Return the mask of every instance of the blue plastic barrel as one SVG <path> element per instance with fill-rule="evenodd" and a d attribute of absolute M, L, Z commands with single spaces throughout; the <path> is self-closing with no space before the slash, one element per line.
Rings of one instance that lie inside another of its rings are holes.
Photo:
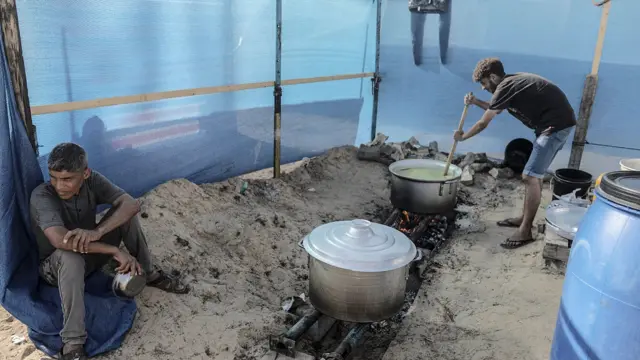
<path fill-rule="evenodd" d="M 603 176 L 594 201 L 584 216 L 574 239 L 567 268 L 551 353 L 550 360 L 640 360 L 640 172 L 612 172 Z"/>

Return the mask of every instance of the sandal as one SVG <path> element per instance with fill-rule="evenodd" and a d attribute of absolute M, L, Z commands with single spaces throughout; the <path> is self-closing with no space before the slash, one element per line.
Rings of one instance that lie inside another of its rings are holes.
<path fill-rule="evenodd" d="M 190 290 L 189 286 L 180 283 L 179 279 L 165 273 L 159 269 L 155 271 L 158 275 L 154 280 L 147 282 L 147 286 L 153 287 L 157 288 L 166 292 L 177 294 L 187 294 Z"/>
<path fill-rule="evenodd" d="M 505 242 L 500 243 L 500 246 L 506 249 L 515 249 L 523 246 L 533 242 L 536 240 L 532 238 L 521 240 L 512 240 L 508 238 L 504 241 Z"/>
<path fill-rule="evenodd" d="M 68 353 L 61 354 L 60 360 L 87 360 L 88 358 L 86 353 L 82 347 L 69 351 Z"/>
<path fill-rule="evenodd" d="M 497 224 L 500 227 L 509 227 L 516 228 L 520 227 L 520 224 L 515 223 L 513 218 L 509 218 L 501 221 L 498 221 Z"/>

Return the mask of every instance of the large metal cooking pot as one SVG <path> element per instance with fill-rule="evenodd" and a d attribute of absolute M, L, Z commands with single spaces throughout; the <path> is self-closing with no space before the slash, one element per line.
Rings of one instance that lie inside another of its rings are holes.
<path fill-rule="evenodd" d="M 449 177 L 438 180 L 427 181 L 410 178 L 402 175 L 402 171 L 407 169 L 422 168 L 432 169 L 435 171 L 440 171 L 443 175 L 446 163 L 440 161 L 428 159 L 408 159 L 395 162 L 388 167 L 391 174 L 391 194 L 390 198 L 392 205 L 396 208 L 415 213 L 426 214 L 440 214 L 452 211 L 455 207 L 457 199 L 457 192 L 460 179 L 463 171 L 455 165 L 451 165 L 449 169 Z"/>
<path fill-rule="evenodd" d="M 384 225 L 372 223 L 366 220 L 353 220 L 324 224 L 315 229 L 301 241 L 301 245 L 309 255 L 309 298 L 312 305 L 322 313 L 337 319 L 350 322 L 374 322 L 387 319 L 401 310 L 404 302 L 409 266 L 411 262 L 419 260 L 422 256 L 422 252 L 416 249 L 415 245 L 400 231 Z"/>

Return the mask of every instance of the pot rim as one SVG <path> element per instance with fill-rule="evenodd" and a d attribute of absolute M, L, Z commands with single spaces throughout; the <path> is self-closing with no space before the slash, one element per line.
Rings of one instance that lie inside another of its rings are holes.
<path fill-rule="evenodd" d="M 411 182 L 420 183 L 425 183 L 429 184 L 433 183 L 438 184 L 446 184 L 459 182 L 461 178 L 462 173 L 462 169 L 457 166 L 458 165 L 450 164 L 449 171 L 455 170 L 457 174 L 455 177 L 449 179 L 443 180 L 422 180 L 411 178 L 404 176 L 400 175 L 396 173 L 396 169 L 404 164 L 408 165 L 413 164 L 419 165 L 420 164 L 435 164 L 440 165 L 444 164 L 443 169 L 446 164 L 445 162 L 433 159 L 403 159 L 390 164 L 388 168 L 390 173 L 398 178 Z M 417 166 L 419 167 L 426 168 L 426 166 Z"/>

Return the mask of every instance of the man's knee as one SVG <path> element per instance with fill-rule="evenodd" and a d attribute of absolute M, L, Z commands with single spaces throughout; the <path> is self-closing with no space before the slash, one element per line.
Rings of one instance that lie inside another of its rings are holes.
<path fill-rule="evenodd" d="M 81 254 L 70 251 L 62 250 L 57 249 L 53 256 L 57 254 L 57 268 L 59 276 L 63 275 L 69 278 L 79 278 L 84 279 L 85 271 L 85 259 Z"/>

